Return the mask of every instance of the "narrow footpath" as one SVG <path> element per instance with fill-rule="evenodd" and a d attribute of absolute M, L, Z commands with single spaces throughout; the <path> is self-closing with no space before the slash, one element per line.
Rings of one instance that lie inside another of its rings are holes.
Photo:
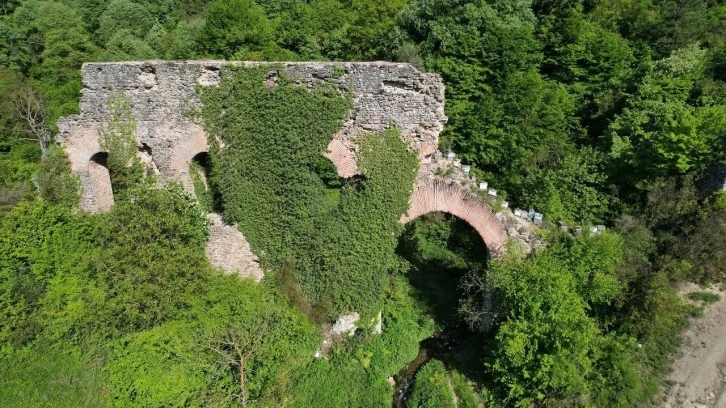
<path fill-rule="evenodd" d="M 672 371 L 667 378 L 671 385 L 664 391 L 662 408 L 726 408 L 726 291 L 722 290 L 710 290 L 720 295 L 721 299 L 706 308 L 703 316 L 692 320 L 691 325 L 683 334 L 683 343 L 677 357 L 672 366 Z M 688 288 L 686 292 L 692 292 L 694 288 Z"/>

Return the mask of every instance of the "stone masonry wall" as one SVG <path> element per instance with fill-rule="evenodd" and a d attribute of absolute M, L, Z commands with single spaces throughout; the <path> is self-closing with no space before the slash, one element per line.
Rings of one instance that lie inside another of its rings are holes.
<path fill-rule="evenodd" d="M 226 273 L 236 273 L 243 277 L 250 277 L 258 282 L 263 278 L 264 274 L 259 262 L 258 257 L 252 253 L 249 244 L 239 230 L 236 225 L 230 225 L 225 223 L 220 215 L 216 214 L 209 214 L 208 217 L 210 221 L 210 236 L 205 249 L 205 254 L 212 264 L 223 269 Z"/>
<path fill-rule="evenodd" d="M 79 114 L 61 119 L 58 123 L 59 133 L 57 140 L 65 149 L 71 161 L 72 171 L 81 177 L 84 190 L 80 205 L 85 211 L 105 211 L 113 204 L 108 173 L 101 163 L 91 158 L 101 152 L 98 130 L 107 120 L 109 101 L 119 91 L 129 101 L 136 124 L 136 135 L 140 154 L 162 183 L 174 180 L 181 181 L 187 189 L 194 190 L 188 167 L 195 156 L 208 151 L 207 137 L 202 127 L 189 113 L 201 109 L 201 103 L 196 90 L 196 86 L 217 86 L 231 66 L 266 64 L 271 67 L 266 84 L 273 87 L 281 69 L 301 86 L 311 87 L 322 81 L 333 84 L 343 91 L 352 91 L 354 98 L 353 108 L 323 154 L 332 161 L 341 177 L 348 178 L 358 173 L 356 157 L 358 148 L 356 140 L 362 133 L 382 130 L 391 126 L 397 127 L 410 148 L 418 153 L 421 165 L 416 185 L 412 189 L 411 209 L 401 217 L 404 222 L 431 211 L 447 211 L 467 221 L 479 232 L 495 257 L 503 250 L 507 234 L 486 203 L 474 200 L 461 189 L 454 191 L 432 173 L 433 154 L 438 150 L 438 136 L 446 120 L 444 112 L 444 86 L 439 76 L 420 72 L 409 64 L 382 62 L 356 63 L 308 62 L 300 63 L 268 63 L 212 61 L 141 61 L 113 63 L 87 63 L 82 66 L 83 87 Z M 236 234 L 216 216 L 212 215 L 214 223 L 207 252 L 211 262 L 229 272 L 236 271 L 259 280 L 262 272 L 242 234 Z"/>
<path fill-rule="evenodd" d="M 90 156 L 100 151 L 98 144 L 98 127 L 107 120 L 108 104 L 115 92 L 122 92 L 130 103 L 137 124 L 136 133 L 139 145 L 149 149 L 161 181 L 180 180 L 187 187 L 192 188 L 187 164 L 196 154 L 207 151 L 207 140 L 202 127 L 187 114 L 201 107 L 195 86 L 217 86 L 227 66 L 259 63 L 212 61 L 189 61 L 183 62 L 143 61 L 116 63 L 87 63 L 82 66 L 83 88 L 80 102 L 81 114 L 60 119 L 58 141 L 64 145 L 70 157 L 75 172 L 85 177 Z M 338 165 L 343 177 L 356 174 L 355 157 L 356 150 L 355 137 L 361 131 L 375 131 L 394 125 L 400 129 L 412 148 L 424 155 L 430 155 L 436 148 L 438 136 L 446 119 L 443 107 L 444 88 L 439 76 L 422 73 L 409 64 L 381 63 L 289 63 L 271 64 L 270 78 L 274 78 L 278 66 L 302 85 L 311 86 L 320 81 L 332 82 L 343 90 L 352 90 L 354 94 L 354 107 L 342 129 L 331 143 L 327 156 Z M 87 209 L 95 210 L 92 197 L 84 197 Z"/>

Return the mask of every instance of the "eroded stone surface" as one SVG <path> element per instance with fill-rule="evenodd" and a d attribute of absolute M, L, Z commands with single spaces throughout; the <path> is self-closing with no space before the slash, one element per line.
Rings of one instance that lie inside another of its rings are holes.
<path fill-rule="evenodd" d="M 330 332 L 333 336 L 342 336 L 344 333 L 351 337 L 355 332 L 356 328 L 356 324 L 360 319 L 360 314 L 356 312 L 353 312 L 340 316 L 333 325 Z"/>
<path fill-rule="evenodd" d="M 144 144 L 149 151 L 162 183 L 172 180 L 179 180 L 189 189 L 193 189 L 187 166 L 194 156 L 208 150 L 206 135 L 191 113 L 202 108 L 195 86 L 217 86 L 229 66 L 266 64 L 262 63 L 214 61 L 140 61 L 115 63 L 87 63 L 82 66 L 83 88 L 80 102 L 81 114 L 60 119 L 58 140 L 66 149 L 75 171 L 84 181 L 84 187 L 95 180 L 88 180 L 87 167 L 90 156 L 100 151 L 97 129 L 106 121 L 110 99 L 117 93 L 122 93 L 129 102 L 136 122 L 136 134 L 140 148 Z M 440 78 L 433 74 L 422 73 L 409 64 L 377 62 L 371 63 L 316 63 L 285 63 L 269 64 L 274 78 L 276 70 L 283 70 L 301 85 L 311 87 L 320 82 L 332 83 L 343 91 L 352 91 L 354 96 L 353 107 L 341 130 L 330 143 L 329 152 L 323 152 L 335 163 L 343 177 L 349 177 L 357 173 L 355 157 L 357 146 L 355 142 L 362 132 L 377 131 L 396 125 L 411 148 L 425 155 L 430 155 L 446 120 L 444 113 L 444 88 Z M 92 211 L 101 209 L 93 194 L 98 188 L 87 188 L 83 203 L 83 208 Z"/>
<path fill-rule="evenodd" d="M 212 265 L 222 268 L 226 273 L 236 273 L 243 277 L 248 277 L 253 279 L 258 282 L 262 280 L 264 274 L 258 259 L 251 250 L 249 244 L 236 225 L 225 224 L 220 215 L 216 214 L 207 214 L 211 222 L 209 237 L 205 250 L 206 255 Z"/>

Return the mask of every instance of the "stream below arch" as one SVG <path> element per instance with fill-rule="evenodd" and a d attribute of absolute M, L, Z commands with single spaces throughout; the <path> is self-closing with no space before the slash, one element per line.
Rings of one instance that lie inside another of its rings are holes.
<path fill-rule="evenodd" d="M 436 328 L 434 334 L 420 342 L 418 355 L 392 377 L 394 381 L 392 407 L 405 408 L 413 390 L 416 375 L 425 364 L 433 359 L 442 361 L 446 367 L 474 376 L 480 371 L 481 358 L 487 336 L 477 331 L 471 330 L 459 316 L 458 310 L 461 300 L 465 294 L 459 283 L 468 272 L 484 273 L 489 256 L 486 247 L 474 229 L 463 220 L 444 213 L 430 213 L 408 224 L 399 241 L 397 253 L 411 263 L 408 279 L 426 308 L 429 316 L 435 323 Z"/>

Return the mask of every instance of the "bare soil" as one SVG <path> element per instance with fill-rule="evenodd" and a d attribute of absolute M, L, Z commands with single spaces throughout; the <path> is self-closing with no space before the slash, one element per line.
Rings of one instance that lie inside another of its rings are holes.
<path fill-rule="evenodd" d="M 711 407 L 726 408 L 726 291 L 724 287 L 701 288 L 693 284 L 689 284 L 681 290 L 681 295 L 685 297 L 692 292 L 709 292 L 719 294 L 721 299 L 705 308 L 703 316 L 692 320 L 690 327 L 683 333 L 683 342 L 676 358 L 672 365 L 672 370 L 667 379 L 667 386 L 663 391 L 661 408 L 702 408 Z"/>

